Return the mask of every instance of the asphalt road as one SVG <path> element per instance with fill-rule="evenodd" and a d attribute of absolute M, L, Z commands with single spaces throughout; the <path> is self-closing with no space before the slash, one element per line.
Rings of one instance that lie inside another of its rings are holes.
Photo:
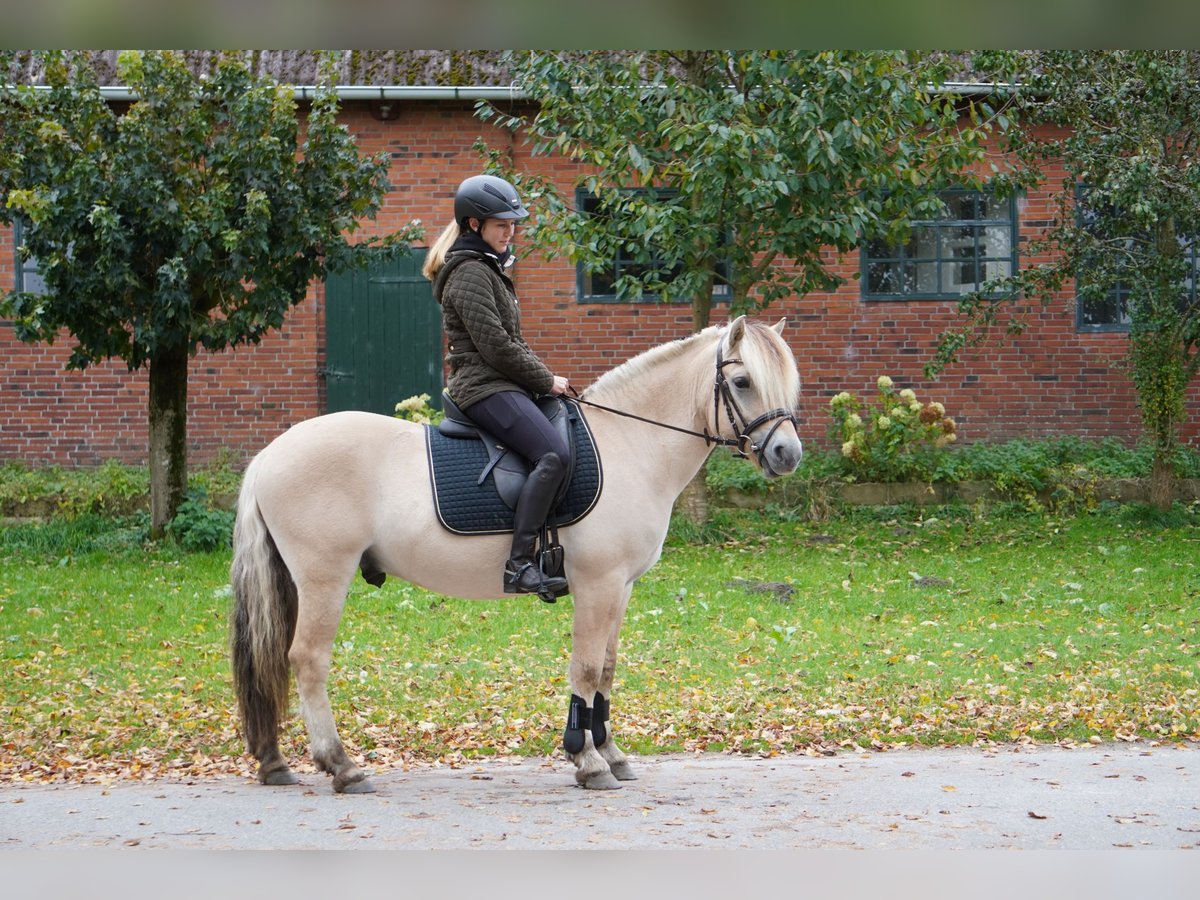
<path fill-rule="evenodd" d="M 376 794 L 352 796 L 333 795 L 326 775 L 308 774 L 297 787 L 268 788 L 240 779 L 182 782 L 152 781 L 89 785 L 8 785 L 0 788 L 0 850 L 53 848 L 372 849 L 651 849 L 676 848 L 803 849 L 830 848 L 903 849 L 1200 849 L 1200 749 L 1120 744 L 1075 749 L 1027 748 L 910 750 L 825 757 L 754 758 L 676 755 L 635 759 L 641 778 L 618 791 L 589 792 L 575 786 L 570 764 L 558 759 L 496 760 L 459 768 L 427 767 L 376 772 Z"/>

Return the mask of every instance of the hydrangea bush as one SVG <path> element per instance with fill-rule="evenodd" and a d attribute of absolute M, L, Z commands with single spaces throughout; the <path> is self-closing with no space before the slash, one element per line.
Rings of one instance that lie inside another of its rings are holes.
<path fill-rule="evenodd" d="M 413 422 L 421 425 L 438 424 L 444 417 L 444 413 L 430 406 L 429 402 L 431 398 L 427 392 L 419 395 L 411 396 L 397 403 L 395 409 L 395 417 Z"/>
<path fill-rule="evenodd" d="M 930 480 L 948 446 L 957 439 L 956 424 L 939 402 L 922 403 L 911 389 L 896 390 L 893 380 L 884 374 L 876 381 L 877 393 L 873 401 L 865 402 L 849 392 L 841 392 L 830 400 L 831 423 L 829 436 L 839 444 L 850 476 L 859 481 L 895 482 Z"/>

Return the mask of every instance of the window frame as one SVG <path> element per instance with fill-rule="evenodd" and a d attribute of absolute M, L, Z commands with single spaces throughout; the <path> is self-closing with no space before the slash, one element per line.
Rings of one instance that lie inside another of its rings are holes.
<path fill-rule="evenodd" d="M 645 293 L 639 298 L 622 299 L 616 293 L 598 294 L 586 293 L 588 277 L 595 274 L 587 271 L 581 262 L 576 264 L 576 299 L 579 304 L 609 305 L 614 304 L 635 304 L 639 305 L 667 303 L 674 305 L 683 305 L 691 303 L 691 298 L 671 297 L 665 300 L 657 293 Z M 717 305 L 730 303 L 733 295 L 730 263 L 727 257 L 718 261 L 718 268 L 724 266 L 723 283 L 719 281 L 714 284 L 712 302 Z M 579 186 L 575 191 L 576 209 L 586 214 L 585 204 L 597 196 Z M 613 284 L 620 277 L 621 257 L 610 260 Z M 677 190 L 655 188 L 654 192 L 663 197 L 678 196 Z M 629 191 L 643 194 L 648 193 L 650 189 L 637 188 Z M 631 262 L 625 265 L 638 265 Z"/>
<path fill-rule="evenodd" d="M 951 264 L 973 263 L 976 267 L 991 262 L 1008 262 L 1008 277 L 1018 272 L 1018 249 L 1019 229 L 1017 197 L 998 198 L 993 192 L 962 187 L 950 187 L 937 191 L 938 197 L 973 195 L 978 203 L 980 198 L 990 198 L 991 202 L 1005 202 L 1009 213 L 1004 219 L 977 218 L 973 219 L 944 218 L 911 220 L 911 227 L 937 228 L 936 254 L 933 258 L 920 257 L 921 261 L 935 263 L 937 285 L 942 283 L 944 266 Z M 961 299 L 968 291 L 955 292 L 945 291 L 874 292 L 870 288 L 870 268 L 872 264 L 913 262 L 914 258 L 904 255 L 908 246 L 897 246 L 898 255 L 883 257 L 870 256 L 869 242 L 864 241 L 860 248 L 860 295 L 862 300 L 873 302 L 895 302 L 928 300 L 940 301 Z M 943 254 L 943 234 L 951 229 L 965 227 L 1005 227 L 1009 233 L 1009 253 L 1005 256 L 979 256 L 980 242 L 978 233 L 974 240 L 975 254 L 969 259 L 948 257 Z M 990 293 L 986 296 L 1000 296 Z"/>
<path fill-rule="evenodd" d="M 1129 332 L 1131 327 L 1131 319 L 1129 315 L 1127 299 L 1131 289 L 1125 282 L 1119 282 L 1108 289 L 1105 300 L 1115 302 L 1119 321 L 1092 322 L 1083 321 L 1085 304 L 1089 302 L 1086 298 L 1081 297 L 1078 290 L 1078 282 L 1076 279 L 1075 306 L 1075 328 L 1077 333 L 1085 334 L 1098 333 L 1118 333 Z"/>
<path fill-rule="evenodd" d="M 24 261 L 19 250 L 23 242 L 24 221 L 19 215 L 13 219 L 12 230 L 14 266 L 14 290 L 18 292 L 26 292 L 38 294 L 44 294 L 46 290 L 36 257 Z M 33 280 L 32 286 L 28 280 Z"/>

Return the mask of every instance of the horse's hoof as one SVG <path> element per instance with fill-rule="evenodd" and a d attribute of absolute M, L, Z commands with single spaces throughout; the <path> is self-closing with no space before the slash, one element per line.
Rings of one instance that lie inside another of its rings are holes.
<path fill-rule="evenodd" d="M 371 780 L 367 777 L 365 773 L 359 773 L 355 776 L 352 776 L 351 780 L 344 780 L 340 778 L 334 778 L 333 788 L 336 793 L 355 794 L 366 794 L 376 792 L 376 788 Z"/>
<path fill-rule="evenodd" d="M 341 793 L 349 794 L 364 794 L 375 793 L 377 789 L 373 783 L 369 778 L 364 778 L 363 780 L 351 783 L 345 786 Z"/>
<path fill-rule="evenodd" d="M 268 773 L 260 773 L 259 779 L 262 784 L 270 786 L 285 786 L 299 784 L 299 778 L 289 768 L 284 768 L 271 771 Z"/>
<path fill-rule="evenodd" d="M 610 765 L 611 772 L 618 781 L 636 781 L 638 777 L 630 764 L 624 760 Z"/>
<path fill-rule="evenodd" d="M 621 785 L 611 772 L 605 771 L 588 776 L 582 782 L 584 787 L 589 790 L 613 790 L 620 789 Z"/>

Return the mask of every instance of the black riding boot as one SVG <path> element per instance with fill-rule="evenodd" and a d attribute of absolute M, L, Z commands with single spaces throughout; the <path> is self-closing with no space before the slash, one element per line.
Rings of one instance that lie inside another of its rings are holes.
<path fill-rule="evenodd" d="M 564 475 L 563 461 L 554 453 L 549 453 L 538 460 L 521 491 L 514 513 L 514 531 L 510 558 L 506 564 L 504 575 L 504 589 L 506 593 L 521 593 L 556 594 L 564 592 L 568 586 L 564 577 L 544 577 L 535 557 L 535 549 L 539 531 L 546 521 Z"/>

